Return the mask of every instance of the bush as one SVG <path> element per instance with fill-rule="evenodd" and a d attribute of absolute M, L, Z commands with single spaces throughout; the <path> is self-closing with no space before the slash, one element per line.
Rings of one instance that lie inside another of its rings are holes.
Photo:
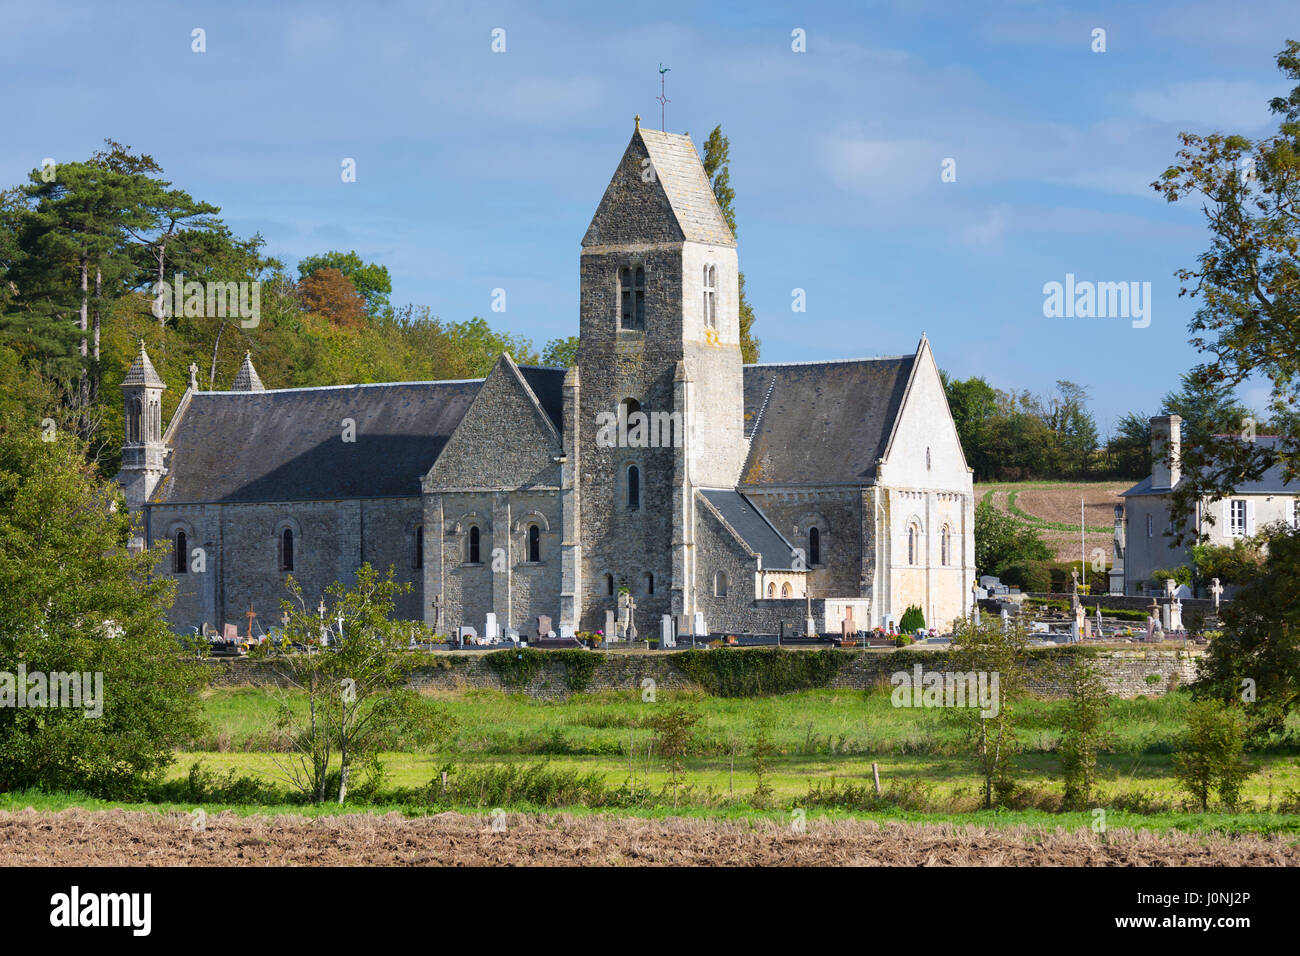
<path fill-rule="evenodd" d="M 1203 812 L 1207 810 L 1210 791 L 1216 790 L 1225 807 L 1231 811 L 1238 804 L 1241 785 L 1252 771 L 1241 756 L 1245 737 L 1245 722 L 1237 710 L 1216 700 L 1196 701 L 1189 707 L 1186 720 L 1187 730 L 1173 759 L 1175 773 L 1181 785 L 1195 798 Z"/>
<path fill-rule="evenodd" d="M 780 694 L 793 691 L 827 687 L 849 655 L 830 649 L 815 651 L 791 651 L 778 648 L 750 649 L 734 649 L 719 647 L 711 650 L 690 650 L 673 655 L 672 662 L 684 675 L 713 695 L 727 697 L 752 697 Z"/>
<path fill-rule="evenodd" d="M 913 633 L 917 630 L 925 627 L 925 620 L 921 608 L 915 605 L 909 605 L 905 611 L 899 624 L 899 630 L 905 633 Z"/>

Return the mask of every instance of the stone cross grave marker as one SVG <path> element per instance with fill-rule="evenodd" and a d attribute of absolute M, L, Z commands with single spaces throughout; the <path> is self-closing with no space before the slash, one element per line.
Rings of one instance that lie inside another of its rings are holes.
<path fill-rule="evenodd" d="M 1214 601 L 1214 608 L 1216 615 L 1219 610 L 1220 604 L 1220 598 L 1223 591 L 1223 588 L 1218 577 L 1213 577 L 1210 589 L 1209 589 Z"/>
<path fill-rule="evenodd" d="M 444 625 L 444 619 L 443 619 L 445 603 L 443 599 L 443 595 L 440 592 L 431 603 L 432 608 L 434 611 L 434 629 L 435 633 L 441 633 Z"/>

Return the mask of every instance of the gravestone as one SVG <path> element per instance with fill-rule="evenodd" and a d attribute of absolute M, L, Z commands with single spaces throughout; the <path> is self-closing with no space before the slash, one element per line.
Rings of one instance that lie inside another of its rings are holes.
<path fill-rule="evenodd" d="M 1071 640 L 1076 643 L 1082 641 L 1086 633 L 1086 612 L 1079 600 L 1076 592 L 1074 599 L 1073 614 L 1071 626 Z"/>
<path fill-rule="evenodd" d="M 661 635 L 660 639 L 661 647 L 668 648 L 676 647 L 673 619 L 671 614 L 665 614 L 661 616 Z"/>
<path fill-rule="evenodd" d="M 702 612 L 697 611 L 694 613 L 693 632 L 694 636 L 699 637 L 706 637 L 709 633 L 707 629 L 706 623 Z"/>
<path fill-rule="evenodd" d="M 845 611 L 845 615 L 841 622 L 841 643 L 856 642 L 857 632 L 857 626 L 854 620 L 852 607 L 846 607 Z"/>
<path fill-rule="evenodd" d="M 605 622 L 603 636 L 605 643 L 618 641 L 615 611 L 611 610 L 605 610 Z"/>
<path fill-rule="evenodd" d="M 561 624 L 559 627 L 559 636 L 562 638 L 575 638 L 575 630 L 571 625 Z"/>
<path fill-rule="evenodd" d="M 485 641 L 490 643 L 498 641 L 497 615 L 492 612 L 488 612 L 485 617 L 485 625 L 483 635 Z"/>
<path fill-rule="evenodd" d="M 505 628 L 505 640 L 512 643 L 518 644 L 520 640 L 520 633 L 519 629 L 511 627 Z"/>
<path fill-rule="evenodd" d="M 1180 599 L 1175 597 L 1171 602 L 1168 608 L 1168 625 L 1166 630 L 1171 631 L 1180 631 L 1184 630 L 1182 618 L 1182 603 Z"/>
<path fill-rule="evenodd" d="M 537 616 L 536 621 L 536 634 L 538 638 L 546 638 L 550 635 L 552 628 L 552 624 L 550 616 L 542 614 Z"/>
<path fill-rule="evenodd" d="M 476 629 L 468 625 L 461 625 L 457 631 L 458 641 L 463 644 L 466 643 L 477 643 L 478 636 Z"/>

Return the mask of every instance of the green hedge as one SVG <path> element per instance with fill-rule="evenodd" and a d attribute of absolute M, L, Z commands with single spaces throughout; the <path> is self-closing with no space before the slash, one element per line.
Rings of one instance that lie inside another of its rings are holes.
<path fill-rule="evenodd" d="M 671 661 L 684 675 L 714 696 L 729 697 L 753 697 L 773 695 L 828 686 L 851 655 L 832 649 L 813 651 L 793 651 L 774 648 L 730 649 L 720 648 L 708 650 L 689 650 L 672 655 Z"/>

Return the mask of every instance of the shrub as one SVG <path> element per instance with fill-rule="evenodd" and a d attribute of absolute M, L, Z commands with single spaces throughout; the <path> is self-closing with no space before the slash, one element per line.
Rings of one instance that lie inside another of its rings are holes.
<path fill-rule="evenodd" d="M 755 697 L 826 687 L 835 676 L 848 655 L 831 649 L 812 652 L 787 650 L 779 648 L 737 649 L 720 647 L 709 650 L 687 650 L 672 656 L 672 662 L 684 675 L 713 695 L 727 697 Z"/>
<path fill-rule="evenodd" d="M 1242 757 L 1245 734 L 1244 720 L 1237 710 L 1216 700 L 1195 701 L 1189 708 L 1186 716 L 1187 729 L 1173 758 L 1175 773 L 1180 783 L 1198 802 L 1202 811 L 1207 810 L 1209 794 L 1216 790 L 1226 809 L 1234 809 L 1239 801 L 1241 785 L 1252 771 Z"/>
<path fill-rule="evenodd" d="M 925 622 L 924 615 L 920 607 L 915 605 L 909 605 L 905 611 L 899 624 L 899 630 L 905 633 L 914 633 L 917 629 L 925 628 Z"/>

